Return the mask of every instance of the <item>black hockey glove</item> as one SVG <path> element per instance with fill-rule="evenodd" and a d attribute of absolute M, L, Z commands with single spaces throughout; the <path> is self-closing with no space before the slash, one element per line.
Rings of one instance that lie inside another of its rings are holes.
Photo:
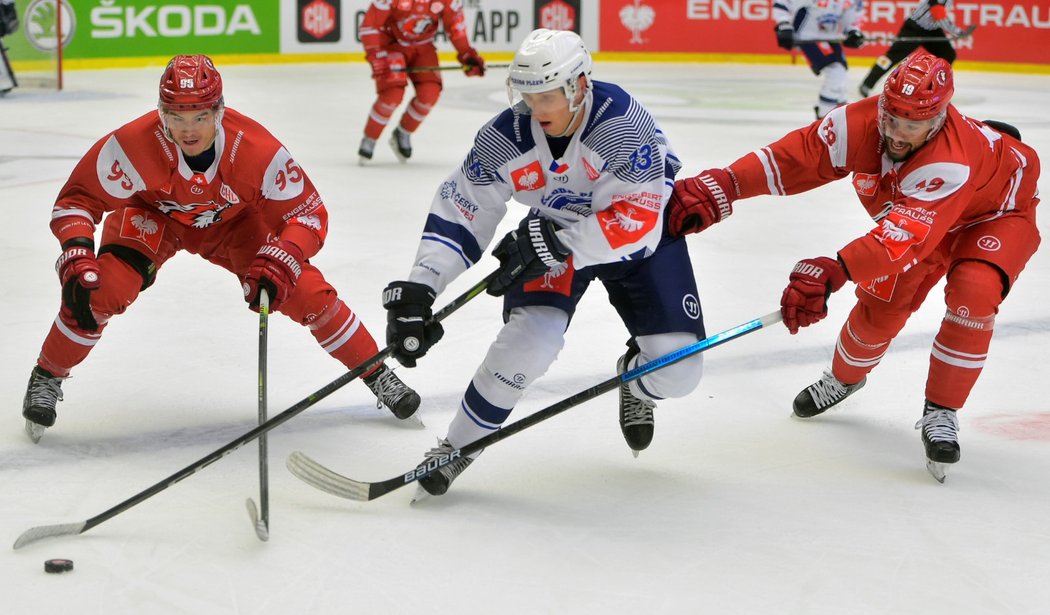
<path fill-rule="evenodd" d="M 394 345 L 393 355 L 403 366 L 411 368 L 416 366 L 416 360 L 425 355 L 429 349 L 443 337 L 443 326 L 433 319 L 432 307 L 437 293 L 427 285 L 405 281 L 396 281 L 391 283 L 383 290 L 383 306 L 387 311 L 387 321 L 386 340 L 388 345 Z"/>
<path fill-rule="evenodd" d="M 557 237 L 555 232 L 557 228 L 552 221 L 542 218 L 525 218 L 517 229 L 508 233 L 494 249 L 493 254 L 501 263 L 495 277 L 488 285 L 487 292 L 494 296 L 501 296 L 516 284 L 523 284 L 544 274 L 552 267 L 565 262 L 570 253 Z"/>
<path fill-rule="evenodd" d="M 795 31 L 791 24 L 787 22 L 780 22 L 775 27 L 775 32 L 778 46 L 789 51 L 794 47 L 795 41 Z"/>
<path fill-rule="evenodd" d="M 865 42 L 865 35 L 859 30 L 853 29 L 847 32 L 842 44 L 845 47 L 857 49 L 863 46 Z"/>

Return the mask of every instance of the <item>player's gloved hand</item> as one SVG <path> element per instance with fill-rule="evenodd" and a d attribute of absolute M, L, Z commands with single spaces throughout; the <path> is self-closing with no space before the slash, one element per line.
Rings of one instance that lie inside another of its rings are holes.
<path fill-rule="evenodd" d="M 371 67 L 373 79 L 382 77 L 389 74 L 391 72 L 387 51 L 379 51 L 373 55 L 369 55 L 367 59 Z"/>
<path fill-rule="evenodd" d="M 842 264 L 836 259 L 825 257 L 818 257 L 798 261 L 789 277 L 789 284 L 783 292 L 781 300 L 781 312 L 784 324 L 792 334 L 796 334 L 801 327 L 806 327 L 822 320 L 827 314 L 827 300 L 832 292 L 839 290 L 848 279 L 848 273 Z"/>
<path fill-rule="evenodd" d="M 283 240 L 276 240 L 262 246 L 249 266 L 242 285 L 245 300 L 253 311 L 259 312 L 259 290 L 264 287 L 268 293 L 270 309 L 275 311 L 290 296 L 302 271 L 303 254 L 300 248 L 292 242 Z"/>
<path fill-rule="evenodd" d="M 722 169 L 708 169 L 696 176 L 676 181 L 668 205 L 669 231 L 672 236 L 676 237 L 699 232 L 732 215 L 732 204 L 737 196 L 736 188 L 728 172 Z"/>
<path fill-rule="evenodd" d="M 457 59 L 463 66 L 464 73 L 469 77 L 483 76 L 485 72 L 485 64 L 484 60 L 473 47 L 457 54 Z"/>
<path fill-rule="evenodd" d="M 92 291 L 99 288 L 101 283 L 100 270 L 94 251 L 94 241 L 89 238 L 76 238 L 68 241 L 63 245 L 64 250 L 56 262 L 56 268 L 62 288 L 62 314 L 67 318 L 73 319 L 81 329 L 88 331 L 98 331 L 98 325 L 90 308 L 90 295 Z"/>
<path fill-rule="evenodd" d="M 383 291 L 383 306 L 387 311 L 387 321 L 386 338 L 387 344 L 395 346 L 392 354 L 403 366 L 411 368 L 416 366 L 416 360 L 425 355 L 429 349 L 441 339 L 444 333 L 442 325 L 433 319 L 432 306 L 436 296 L 434 290 L 427 285 L 405 281 L 391 282 Z"/>
<path fill-rule="evenodd" d="M 780 22 L 775 27 L 775 32 L 778 46 L 787 50 L 791 50 L 795 44 L 795 31 L 792 25 L 787 22 Z"/>
<path fill-rule="evenodd" d="M 947 36 L 958 36 L 961 32 L 951 19 L 944 4 L 937 4 L 931 3 L 930 10 L 930 15 L 933 19 L 934 26 L 939 27 Z"/>
<path fill-rule="evenodd" d="M 852 29 L 847 32 L 843 41 L 842 45 L 849 48 L 859 48 L 863 46 L 865 42 L 865 36 L 860 30 Z"/>
<path fill-rule="evenodd" d="M 500 266 L 487 288 L 489 295 L 501 296 L 516 284 L 522 284 L 543 275 L 552 267 L 565 262 L 571 253 L 558 238 L 556 234 L 557 227 L 551 220 L 536 217 L 524 219 L 517 229 L 508 233 L 493 250 L 493 254 L 500 262 Z"/>

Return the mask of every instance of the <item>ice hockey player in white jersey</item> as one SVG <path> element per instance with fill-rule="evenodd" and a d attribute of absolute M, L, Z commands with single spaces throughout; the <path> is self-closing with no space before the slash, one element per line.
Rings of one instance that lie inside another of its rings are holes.
<path fill-rule="evenodd" d="M 795 45 L 804 54 L 813 73 L 825 79 L 818 95 L 818 102 L 814 109 L 817 119 L 824 117 L 831 109 L 847 103 L 848 77 L 848 65 L 842 47 L 860 48 L 865 40 L 860 25 L 863 15 L 863 0 L 774 0 L 772 14 L 774 20 L 777 45 L 790 51 Z"/>
<path fill-rule="evenodd" d="M 423 465 L 500 428 L 528 386 L 545 373 L 563 347 L 564 335 L 580 298 L 593 280 L 600 280 L 632 338 L 616 366 L 621 373 L 705 337 L 701 307 L 686 243 L 668 236 L 664 211 L 680 164 L 652 116 L 620 86 L 590 79 L 592 59 L 581 38 L 573 32 L 539 29 L 529 34 L 519 48 L 509 69 L 508 90 L 511 106 L 482 127 L 464 161 L 437 189 L 408 280 L 391 282 L 384 291 L 384 306 L 388 311 L 387 343 L 395 345 L 394 357 L 411 368 L 443 334 L 442 325 L 430 321 L 433 302 L 452 280 L 481 259 L 512 199 L 529 209 L 517 229 L 500 238 L 493 252 L 501 264 L 487 291 L 503 298 L 503 326 L 467 388 L 445 439 L 427 454 Z M 620 419 L 623 436 L 634 452 L 647 448 L 652 438 L 654 400 L 685 396 L 698 385 L 703 365 L 699 354 L 620 387 Z M 474 459 L 463 456 L 420 480 L 421 488 L 439 496 Z"/>

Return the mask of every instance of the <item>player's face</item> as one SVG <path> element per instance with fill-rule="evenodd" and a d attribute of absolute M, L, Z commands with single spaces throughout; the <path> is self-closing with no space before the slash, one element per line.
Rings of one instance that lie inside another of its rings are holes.
<path fill-rule="evenodd" d="M 561 87 L 550 91 L 535 93 L 521 93 L 522 99 L 531 111 L 533 117 L 540 125 L 545 134 L 553 136 L 572 134 L 583 120 L 583 114 L 574 114 L 569 107 L 569 101 Z M 577 97 L 577 104 L 581 104 L 583 96 L 581 91 Z"/>
<path fill-rule="evenodd" d="M 164 114 L 166 125 L 174 141 L 186 156 L 195 156 L 201 154 L 210 147 L 215 140 L 217 131 L 216 122 L 216 112 L 213 108 L 205 110 L 175 111 L 168 110 Z"/>
<path fill-rule="evenodd" d="M 936 125 L 937 118 L 926 120 L 910 120 L 892 115 L 884 112 L 882 116 L 881 132 L 883 136 L 885 150 L 891 161 L 898 162 L 905 160 L 915 151 L 925 144 L 930 133 Z"/>

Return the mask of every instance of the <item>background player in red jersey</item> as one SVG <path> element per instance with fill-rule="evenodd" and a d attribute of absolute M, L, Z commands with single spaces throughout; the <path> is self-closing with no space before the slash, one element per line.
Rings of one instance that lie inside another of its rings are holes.
<path fill-rule="evenodd" d="M 372 158 L 376 142 L 403 98 L 409 81 L 413 83 L 414 95 L 391 136 L 390 145 L 400 161 L 405 163 L 412 153 L 410 134 L 416 130 L 436 103 L 442 89 L 442 79 L 437 71 L 404 72 L 406 68 L 437 66 L 438 60 L 434 38 L 440 23 L 458 53 L 457 57 L 467 76 L 484 76 L 485 62 L 468 40 L 461 0 L 372 0 L 361 25 L 360 33 L 367 61 L 370 63 L 378 97 L 370 110 L 358 154 L 362 163 Z"/>
<path fill-rule="evenodd" d="M 799 261 L 781 298 L 783 321 L 792 333 L 827 316 L 826 299 L 849 279 L 857 283 L 857 302 L 839 335 L 831 370 L 797 396 L 792 407 L 799 418 L 816 416 L 861 388 L 911 314 L 918 309 L 933 286 L 946 275 L 945 298 L 947 309 L 931 350 L 921 429 L 930 471 L 943 482 L 945 465 L 960 459 L 957 412 L 964 404 L 984 365 L 1000 305 L 1040 242 L 1035 216 L 1040 165 L 1036 152 L 1021 142 L 1017 129 L 999 122 L 981 122 L 963 116 L 949 103 L 954 91 L 951 65 L 931 54 L 919 52 L 908 57 L 887 80 L 882 94 L 831 111 L 823 120 L 795 131 L 722 169 L 710 169 L 695 177 L 677 181 L 672 198 L 671 233 L 695 233 L 731 215 L 733 200 L 764 194 L 796 194 L 848 176 L 876 227 L 839 250 L 837 258 L 819 257 Z"/>
<path fill-rule="evenodd" d="M 379 352 L 376 343 L 361 321 L 308 259 L 320 251 L 327 232 L 327 210 L 310 180 L 282 144 L 258 123 L 224 105 L 221 75 L 204 55 L 179 55 L 171 60 L 161 77 L 158 107 L 100 139 L 79 162 L 55 202 L 50 226 L 63 251 L 56 264 L 62 290 L 61 309 L 46 338 L 29 380 L 23 408 L 27 432 L 35 442 L 56 420 L 56 402 L 62 398 L 61 382 L 90 353 L 112 316 L 123 313 L 154 281 L 161 266 L 181 249 L 196 254 L 236 275 L 243 285 L 245 300 L 257 311 L 260 289 L 267 289 L 271 308 L 306 326 L 321 346 L 349 369 Z M 382 363 L 363 378 L 367 385 L 399 419 L 413 415 L 420 398 Z M 100 249 L 95 251 L 95 230 L 103 223 Z"/>

